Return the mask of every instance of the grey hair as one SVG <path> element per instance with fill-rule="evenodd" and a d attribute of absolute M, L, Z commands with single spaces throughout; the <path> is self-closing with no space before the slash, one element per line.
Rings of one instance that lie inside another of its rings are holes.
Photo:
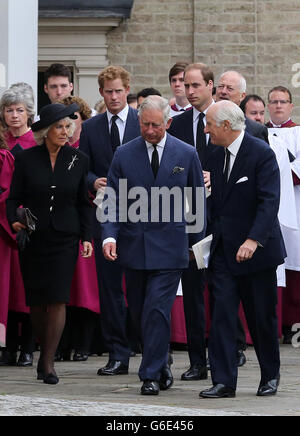
<path fill-rule="evenodd" d="M 233 131 L 241 131 L 245 130 L 245 116 L 243 112 L 238 105 L 230 101 L 224 101 L 226 100 L 216 103 L 218 107 L 214 117 L 216 122 L 217 126 L 220 126 L 223 122 L 227 120 L 230 124 Z"/>
<path fill-rule="evenodd" d="M 35 109 L 34 98 L 33 93 L 31 89 L 26 87 L 22 84 L 16 84 L 4 92 L 1 98 L 0 105 L 0 115 L 5 125 L 4 111 L 6 107 L 16 104 L 23 104 L 26 110 L 28 118 L 28 125 L 30 126 L 33 122 L 35 113 Z"/>
<path fill-rule="evenodd" d="M 170 108 L 168 100 L 160 96 L 156 95 L 151 95 L 144 99 L 139 108 L 138 113 L 138 115 L 140 118 L 144 110 L 153 109 L 161 111 L 163 115 L 163 120 L 166 125 L 170 118 Z"/>
<path fill-rule="evenodd" d="M 39 130 L 35 132 L 33 132 L 35 141 L 36 141 L 37 145 L 41 145 L 45 142 L 45 138 L 46 138 L 49 131 L 57 122 L 55 122 L 49 126 Z M 68 121 L 70 124 L 70 131 L 68 136 L 70 139 L 73 135 L 76 127 L 74 120 L 68 117 L 58 121 Z"/>
<path fill-rule="evenodd" d="M 220 80 L 225 74 L 231 73 L 235 73 L 239 78 L 239 91 L 242 93 L 246 93 L 246 80 L 238 71 L 232 70 L 230 70 L 225 72 L 220 76 Z"/>

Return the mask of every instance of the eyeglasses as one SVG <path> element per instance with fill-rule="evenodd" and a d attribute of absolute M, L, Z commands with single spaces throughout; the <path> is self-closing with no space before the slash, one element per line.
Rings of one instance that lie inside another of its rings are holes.
<path fill-rule="evenodd" d="M 282 105 L 284 105 L 290 103 L 290 101 L 288 100 L 271 100 L 270 99 L 269 104 L 274 105 L 278 105 L 280 103 Z"/>

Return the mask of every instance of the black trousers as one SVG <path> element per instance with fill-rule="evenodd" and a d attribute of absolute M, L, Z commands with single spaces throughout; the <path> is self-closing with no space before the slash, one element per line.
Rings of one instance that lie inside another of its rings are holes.
<path fill-rule="evenodd" d="M 185 317 L 188 351 L 191 366 L 192 365 L 198 364 L 202 366 L 206 366 L 206 354 L 205 331 L 205 308 L 204 299 L 205 277 L 205 270 L 198 270 L 195 259 L 189 263 L 189 268 L 185 270 L 182 275 L 183 300 Z"/>
<path fill-rule="evenodd" d="M 105 259 L 102 252 L 102 245 L 101 240 L 94 240 L 97 273 L 99 285 L 99 292 L 102 332 L 104 341 L 109 349 L 109 359 L 122 361 L 123 364 L 128 365 L 130 354 L 130 350 L 126 330 L 126 323 L 127 313 L 124 293 L 122 284 L 123 276 L 123 268 L 119 265 L 118 261 L 112 262 Z"/>
<path fill-rule="evenodd" d="M 210 271 L 214 305 L 209 344 L 209 355 L 212 380 L 214 384 L 221 383 L 234 389 L 236 388 L 237 379 L 236 343 L 238 320 L 238 311 L 240 302 L 242 301 L 249 329 L 260 367 L 262 383 L 275 378 L 279 375 L 280 363 L 277 318 L 276 308 L 277 302 L 277 286 L 276 267 L 266 270 L 239 276 L 233 276 L 226 264 L 222 243 L 220 243 L 212 257 Z"/>

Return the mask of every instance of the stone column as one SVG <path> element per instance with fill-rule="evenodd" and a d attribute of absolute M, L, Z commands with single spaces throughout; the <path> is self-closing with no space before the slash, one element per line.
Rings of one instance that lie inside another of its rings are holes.
<path fill-rule="evenodd" d="M 38 0 L 28 0 L 24 1 L 16 0 L 0 0 L 0 23 L 1 33 L 0 56 L 0 95 L 12 84 L 18 82 L 25 82 L 31 85 L 36 95 L 37 85 L 37 58 L 38 36 Z"/>

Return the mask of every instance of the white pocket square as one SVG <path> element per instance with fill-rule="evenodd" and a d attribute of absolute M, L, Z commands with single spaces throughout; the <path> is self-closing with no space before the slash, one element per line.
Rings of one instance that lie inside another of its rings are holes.
<path fill-rule="evenodd" d="M 236 184 L 244 182 L 248 180 L 248 177 L 247 176 L 240 178 L 236 183 Z"/>

